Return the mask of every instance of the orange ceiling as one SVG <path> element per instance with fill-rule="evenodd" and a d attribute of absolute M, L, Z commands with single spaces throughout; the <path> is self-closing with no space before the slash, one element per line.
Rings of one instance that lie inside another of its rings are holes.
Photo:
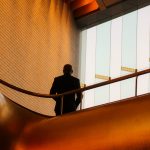
<path fill-rule="evenodd" d="M 98 0 L 75 0 L 73 1 L 72 1 L 70 5 L 71 5 L 71 10 L 72 8 L 75 18 L 76 18 L 86 15 L 99 9 L 99 5 L 97 1 Z"/>
<path fill-rule="evenodd" d="M 64 0 L 69 3 L 70 3 L 71 8 L 75 17 L 75 18 L 79 18 L 83 16 L 87 15 L 93 12 L 100 11 L 102 11 L 106 9 L 106 7 L 109 7 L 113 5 L 122 1 L 124 0 Z"/>
<path fill-rule="evenodd" d="M 150 5 L 150 0 L 62 0 L 67 3 L 68 3 L 68 5 L 71 9 L 72 11 L 78 27 L 81 29 L 83 29 L 91 27 L 98 24 L 103 23 L 112 19 L 128 13 L 146 6 L 149 5 Z"/>
<path fill-rule="evenodd" d="M 86 15 L 99 9 L 99 5 L 98 4 L 95 0 L 87 4 L 82 6 L 79 8 L 75 10 L 74 9 L 74 14 L 75 18 L 76 18 Z"/>

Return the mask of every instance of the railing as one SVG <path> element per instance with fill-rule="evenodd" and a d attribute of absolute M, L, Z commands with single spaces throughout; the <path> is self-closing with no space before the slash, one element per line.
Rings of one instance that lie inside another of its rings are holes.
<path fill-rule="evenodd" d="M 62 102 L 61 111 L 61 115 L 63 111 L 63 97 L 66 95 L 72 94 L 74 93 L 81 92 L 96 88 L 106 85 L 110 84 L 124 80 L 131 78 L 136 77 L 135 90 L 135 96 L 137 96 L 137 82 L 138 76 L 145 74 L 150 73 L 150 69 L 146 69 L 146 70 L 141 71 L 131 74 L 120 77 L 113 79 L 111 79 L 111 80 L 99 83 L 88 86 L 78 89 L 70 91 L 60 94 L 55 95 L 43 94 L 29 91 L 18 87 L 8 83 L 9 82 L 4 81 L 0 79 L 0 83 L 10 88 L 20 92 L 23 93 L 34 96 L 39 97 L 48 98 L 52 98 L 61 97 Z"/>

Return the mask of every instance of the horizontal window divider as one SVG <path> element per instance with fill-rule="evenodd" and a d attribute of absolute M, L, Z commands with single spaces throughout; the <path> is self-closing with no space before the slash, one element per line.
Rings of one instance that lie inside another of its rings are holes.
<path fill-rule="evenodd" d="M 82 88 L 86 87 L 86 84 L 84 83 L 82 83 L 80 84 L 81 88 Z"/>
<path fill-rule="evenodd" d="M 133 73 L 137 72 L 137 69 L 128 67 L 123 67 L 122 65 L 121 70 L 124 71 L 125 71 Z"/>
<path fill-rule="evenodd" d="M 101 75 L 97 74 L 96 73 L 95 78 L 105 80 L 110 80 L 111 78 L 112 77 Z"/>

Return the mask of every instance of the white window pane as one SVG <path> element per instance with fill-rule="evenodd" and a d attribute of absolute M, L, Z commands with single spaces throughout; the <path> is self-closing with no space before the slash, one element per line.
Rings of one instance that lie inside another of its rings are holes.
<path fill-rule="evenodd" d="M 79 61 L 80 61 L 79 64 L 80 65 L 79 68 L 79 74 L 81 83 L 85 83 L 85 76 L 86 62 L 86 51 L 87 41 L 86 43 L 87 39 L 87 30 L 83 31 L 82 30 L 80 37 L 80 53 L 79 58 L 80 56 Z"/>
<path fill-rule="evenodd" d="M 136 45 L 137 39 L 137 11 L 134 11 L 134 12 L 127 14 L 123 16 L 123 20 L 122 37 L 122 65 L 123 67 L 136 68 L 136 51 L 137 43 Z"/>
<path fill-rule="evenodd" d="M 86 46 L 87 44 L 86 49 L 86 61 L 85 78 L 85 84 L 88 85 L 94 84 L 95 78 L 95 56 L 96 40 L 96 27 L 94 27 L 87 30 L 87 41 Z M 85 101 L 84 106 L 85 108 L 94 106 L 94 90 L 90 90 L 90 91 L 85 92 Z"/>
<path fill-rule="evenodd" d="M 122 66 L 124 67 L 133 68 L 135 69 L 137 65 L 136 64 L 136 59 L 137 51 L 136 53 L 137 47 L 137 11 L 133 11 L 135 12 L 132 12 L 123 16 L 122 40 Z M 121 82 L 121 99 L 130 97 L 135 96 L 135 79 L 133 78 L 134 79 L 129 79 Z M 129 72 L 122 71 L 121 74 L 124 75 L 129 74 Z"/>
<path fill-rule="evenodd" d="M 138 22 L 137 39 L 137 69 L 140 70 L 146 69 L 149 68 L 149 57 L 150 41 L 149 37 L 150 31 L 150 6 L 148 6 L 142 9 L 138 10 Z"/>
<path fill-rule="evenodd" d="M 138 95 L 144 94 L 149 92 L 149 88 L 150 82 L 149 83 L 150 75 L 150 74 L 144 74 L 146 75 L 139 76 L 138 79 L 138 87 L 137 91 Z"/>
<path fill-rule="evenodd" d="M 111 21 L 109 21 L 107 22 L 97 26 L 97 32 L 96 55 L 96 74 L 105 76 L 109 76 L 110 72 L 110 55 L 111 35 Z M 103 104 L 109 102 L 109 85 L 107 86 L 105 86 L 95 89 L 95 105 L 98 105 Z M 104 80 L 96 79 L 94 80 L 97 82 L 104 82 Z"/>
<path fill-rule="evenodd" d="M 136 82 L 135 78 L 131 78 L 126 80 L 121 81 L 121 99 L 129 98 L 130 97 L 134 97 L 135 95 L 135 80 Z M 123 71 L 124 75 L 126 75 L 125 71 L 124 73 Z"/>
<path fill-rule="evenodd" d="M 119 17 L 119 18 L 112 20 L 111 31 L 111 53 L 110 74 L 111 78 L 115 78 L 120 76 L 121 68 L 121 46 L 122 42 L 121 38 L 122 34 L 122 17 Z M 120 98 L 120 82 L 112 84 L 110 86 L 110 101 L 119 100 Z"/>
<path fill-rule="evenodd" d="M 104 104 L 109 102 L 109 85 L 105 85 L 107 86 L 103 86 L 95 89 L 95 106 L 98 105 Z M 102 80 L 98 79 L 94 80 L 97 82 L 95 83 L 105 82 Z"/>
<path fill-rule="evenodd" d="M 150 46 L 150 16 L 149 18 L 150 10 L 150 6 L 148 6 L 139 10 L 138 11 L 138 23 L 137 40 L 137 69 L 140 70 L 148 69 L 149 68 L 149 64 Z M 138 95 L 142 94 L 147 93 L 149 92 L 150 82 L 150 75 L 146 74 L 138 77 L 138 91 L 137 89 Z"/>
<path fill-rule="evenodd" d="M 110 60 L 110 46 L 111 40 L 110 42 L 111 32 L 111 21 L 110 21 L 108 22 L 107 22 L 97 26 L 97 35 L 96 52 L 96 74 L 98 74 L 102 75 L 109 76 Z"/>

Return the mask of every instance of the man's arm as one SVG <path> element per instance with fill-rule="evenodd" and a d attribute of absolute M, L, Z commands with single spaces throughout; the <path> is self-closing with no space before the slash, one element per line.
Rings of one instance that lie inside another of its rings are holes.
<path fill-rule="evenodd" d="M 52 86 L 50 90 L 50 95 L 58 93 L 57 92 L 57 83 L 55 78 L 52 85 Z M 56 98 L 52 98 L 55 100 L 56 100 Z"/>
<path fill-rule="evenodd" d="M 82 98 L 83 97 L 82 92 L 77 92 L 76 95 L 77 95 L 76 102 L 76 109 L 81 102 Z M 78 78 L 77 85 L 77 89 L 81 88 L 80 85 L 80 80 Z"/>

